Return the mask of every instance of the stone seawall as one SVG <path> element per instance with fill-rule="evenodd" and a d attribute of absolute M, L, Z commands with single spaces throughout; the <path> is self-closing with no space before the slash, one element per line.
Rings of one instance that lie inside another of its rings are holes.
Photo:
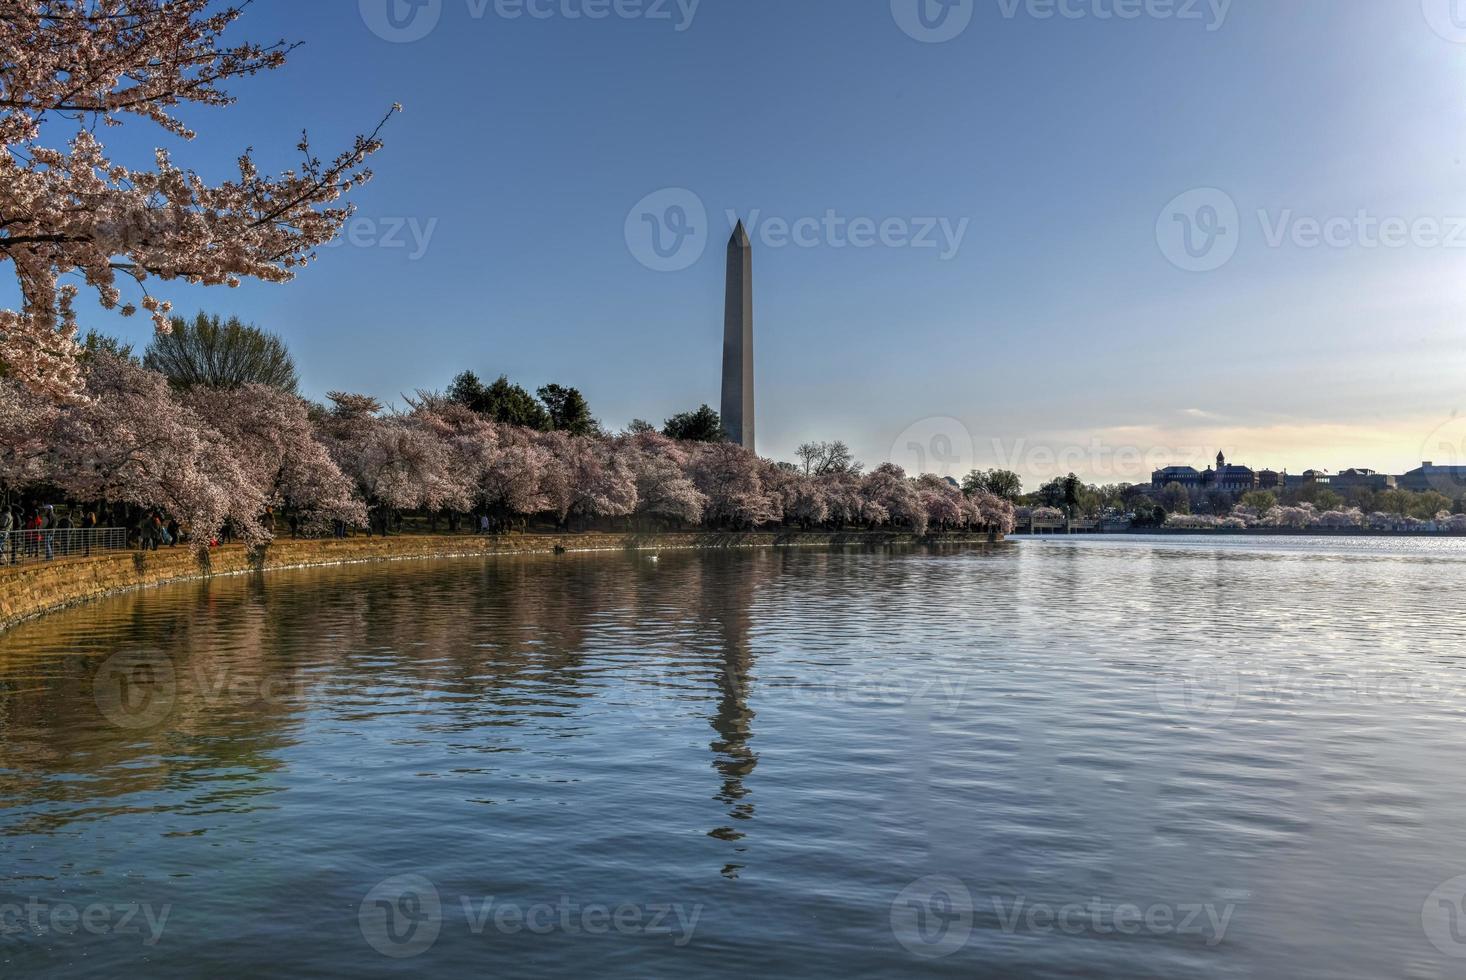
<path fill-rule="evenodd" d="M 342 540 L 276 541 L 253 552 L 239 545 L 214 549 L 201 559 L 183 547 L 146 552 L 118 550 L 87 559 L 63 559 L 0 567 L 0 632 L 28 618 L 115 594 L 180 581 L 259 571 L 372 562 L 524 554 L 641 550 L 676 550 L 832 546 L 882 546 L 928 544 L 981 545 L 1003 540 L 999 534 L 956 534 L 921 537 L 893 532 L 766 532 L 732 533 L 703 532 L 660 534 L 516 534 L 501 536 L 437 536 L 359 537 Z"/>

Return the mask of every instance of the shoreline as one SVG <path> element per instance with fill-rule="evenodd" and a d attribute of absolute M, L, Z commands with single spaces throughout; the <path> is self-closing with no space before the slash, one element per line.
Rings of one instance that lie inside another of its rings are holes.
<path fill-rule="evenodd" d="M 1010 540 L 1036 540 L 1049 538 L 1092 537 L 1186 536 L 1269 537 L 1395 537 L 1445 539 L 1466 538 L 1466 532 L 1394 530 L 1382 530 L 1362 528 L 1139 528 L 1116 531 L 1088 531 L 1040 533 L 1014 532 L 1006 537 Z"/>
<path fill-rule="evenodd" d="M 808 532 L 804 531 L 704 532 L 653 533 L 527 533 L 498 536 L 426 535 L 299 540 L 279 539 L 252 551 L 240 544 L 213 549 L 200 561 L 192 550 L 167 548 L 156 551 L 115 551 L 88 558 L 61 559 L 0 567 L 0 633 L 27 620 L 122 594 L 187 581 L 280 570 L 390 562 L 472 558 L 510 555 L 579 554 L 624 551 L 670 551 L 813 547 L 876 547 L 926 545 L 992 545 L 1006 540 L 998 531 L 923 535 L 888 531 Z"/>

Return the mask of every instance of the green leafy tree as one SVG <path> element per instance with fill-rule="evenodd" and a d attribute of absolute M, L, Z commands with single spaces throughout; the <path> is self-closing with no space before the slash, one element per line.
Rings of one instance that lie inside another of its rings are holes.
<path fill-rule="evenodd" d="M 1186 515 L 1191 513 L 1190 496 L 1186 488 L 1178 482 L 1172 482 L 1165 485 L 1160 494 L 1158 503 L 1167 514 L 1177 514 Z"/>
<path fill-rule="evenodd" d="M 1410 516 L 1423 520 L 1431 520 L 1442 511 L 1452 511 L 1452 500 L 1435 491 L 1426 491 L 1414 494 L 1410 507 Z"/>
<path fill-rule="evenodd" d="M 94 331 L 88 331 L 82 342 L 79 358 L 84 364 L 101 353 L 134 364 L 138 363 L 133 345 L 126 343 L 115 337 Z"/>
<path fill-rule="evenodd" d="M 578 389 L 549 384 L 540 388 L 537 393 L 548 412 L 551 426 L 554 430 L 570 432 L 575 435 L 590 435 L 599 432 L 599 425 L 592 416 L 588 404 Z"/>
<path fill-rule="evenodd" d="M 1208 513 L 1217 516 L 1225 516 L 1231 514 L 1235 506 L 1237 499 L 1233 492 L 1217 489 L 1207 492 L 1204 503 Z"/>
<path fill-rule="evenodd" d="M 487 389 L 473 371 L 465 371 L 456 377 L 450 385 L 446 394 L 449 400 L 480 414 L 489 414 L 491 409 Z"/>
<path fill-rule="evenodd" d="M 656 431 L 656 427 L 651 423 L 639 418 L 632 420 L 626 428 L 626 432 L 631 435 L 637 435 Z"/>
<path fill-rule="evenodd" d="M 446 393 L 449 400 L 468 408 L 496 422 L 544 431 L 552 430 L 552 418 L 544 405 L 524 388 L 509 381 L 506 375 L 486 387 L 473 371 L 465 371 L 454 379 Z"/>
<path fill-rule="evenodd" d="M 1379 492 L 1376 496 L 1375 503 L 1376 508 L 1381 511 L 1403 517 L 1410 514 L 1413 494 L 1408 491 L 1397 489 L 1390 489 Z"/>
<path fill-rule="evenodd" d="M 972 470 L 963 481 L 963 491 L 970 496 L 980 491 L 984 491 L 1014 502 L 1022 493 L 1022 478 L 1013 471 L 995 468 L 986 471 Z"/>
<path fill-rule="evenodd" d="M 1062 481 L 1062 488 L 1064 505 L 1071 515 L 1079 508 L 1082 498 L 1083 485 L 1075 473 L 1070 472 Z"/>
<path fill-rule="evenodd" d="M 200 312 L 191 322 L 181 317 L 173 317 L 171 333 L 156 335 L 145 351 L 143 363 L 146 368 L 164 374 L 175 387 L 182 389 L 197 387 L 231 390 L 253 382 L 294 394 L 298 387 L 298 378 L 293 360 L 285 344 L 278 336 L 232 317 L 227 321 Z"/>
<path fill-rule="evenodd" d="M 489 408 L 487 414 L 496 422 L 548 432 L 552 428 L 550 415 L 539 401 L 521 386 L 511 383 L 506 376 L 502 376 L 489 386 L 486 393 Z"/>
<path fill-rule="evenodd" d="M 663 431 L 666 436 L 677 440 L 713 443 L 724 441 L 721 419 L 718 413 L 705 404 L 695 411 L 679 414 L 668 419 Z"/>
<path fill-rule="evenodd" d="M 1278 503 L 1276 495 L 1270 491 L 1256 490 L 1247 493 L 1242 496 L 1240 504 L 1261 514 L 1265 514 Z"/>
<path fill-rule="evenodd" d="M 1366 514 L 1382 509 L 1376 506 L 1376 492 L 1366 487 L 1352 487 L 1345 491 L 1344 495 L 1346 504 L 1351 507 L 1356 507 Z"/>

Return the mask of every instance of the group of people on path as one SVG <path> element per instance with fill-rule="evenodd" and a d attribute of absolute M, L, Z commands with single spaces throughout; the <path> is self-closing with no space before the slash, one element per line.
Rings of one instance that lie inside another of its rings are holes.
<path fill-rule="evenodd" d="M 155 510 L 145 515 L 139 527 L 139 539 L 141 551 L 156 551 L 160 545 L 176 547 L 181 540 L 181 531 L 176 520 L 171 518 L 164 524 L 163 515 Z"/>
<path fill-rule="evenodd" d="M 74 516 L 68 512 L 58 513 L 53 505 L 48 504 L 27 512 L 20 508 L 0 507 L 0 563 L 4 563 L 8 552 L 9 564 L 18 564 L 25 559 L 39 559 L 44 551 L 45 560 L 52 560 L 56 557 L 58 532 L 69 532 L 76 529 L 93 530 L 97 527 L 97 517 L 94 511 Z M 69 533 L 60 533 L 62 553 L 79 551 L 84 555 L 90 555 L 91 535 L 85 534 L 74 536 Z"/>

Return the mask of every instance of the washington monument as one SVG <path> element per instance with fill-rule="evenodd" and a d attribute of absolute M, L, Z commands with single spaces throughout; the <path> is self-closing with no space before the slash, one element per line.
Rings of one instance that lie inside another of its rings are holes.
<path fill-rule="evenodd" d="M 739 221 L 729 242 L 727 254 L 727 275 L 721 416 L 725 439 L 755 452 L 755 401 L 753 335 L 753 303 L 751 242 L 743 224 Z"/>

